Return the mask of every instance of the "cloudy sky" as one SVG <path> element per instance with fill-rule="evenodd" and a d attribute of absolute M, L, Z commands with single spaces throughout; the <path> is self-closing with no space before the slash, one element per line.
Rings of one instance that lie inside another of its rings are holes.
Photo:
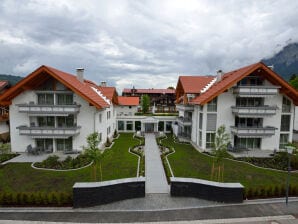
<path fill-rule="evenodd" d="M 119 91 L 124 87 L 149 88 L 165 88 L 169 86 L 175 86 L 179 75 L 214 75 L 217 69 L 227 71 L 259 61 L 263 58 L 269 57 L 278 51 L 289 42 L 298 42 L 298 1 L 284 0 L 227 0 L 223 1 L 207 0 L 198 1 L 190 0 L 158 0 L 142 1 L 108 0 L 104 1 L 96 0 L 77 1 L 73 0 L 0 0 L 0 73 L 25 76 L 43 64 L 51 66 L 70 73 L 75 73 L 75 67 L 85 67 L 85 77 L 98 83 L 103 80 L 107 81 L 109 85 L 115 85 Z"/>

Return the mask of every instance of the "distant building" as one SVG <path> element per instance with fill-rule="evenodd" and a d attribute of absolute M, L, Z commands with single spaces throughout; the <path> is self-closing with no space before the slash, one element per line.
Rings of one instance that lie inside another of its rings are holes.
<path fill-rule="evenodd" d="M 199 148 L 203 150 L 210 150 L 213 146 L 216 131 L 221 125 L 225 125 L 226 129 L 230 136 L 231 144 L 235 149 L 243 148 L 251 150 L 265 150 L 283 149 L 288 142 L 292 142 L 293 132 L 294 107 L 298 104 L 298 92 L 292 87 L 276 73 L 262 63 L 256 63 L 230 72 L 224 73 L 219 70 L 217 76 L 180 76 L 176 88 L 176 107 L 179 112 L 179 116 L 173 128 L 175 135 L 188 139 Z"/>
<path fill-rule="evenodd" d="M 148 95 L 150 99 L 150 110 L 155 113 L 174 112 L 176 112 L 175 103 L 175 98 L 176 100 L 175 94 L 175 90 L 173 89 L 137 89 L 133 88 L 131 89 L 125 88 L 122 93 L 123 96 L 136 96 L 140 98 L 140 101 L 143 95 Z"/>

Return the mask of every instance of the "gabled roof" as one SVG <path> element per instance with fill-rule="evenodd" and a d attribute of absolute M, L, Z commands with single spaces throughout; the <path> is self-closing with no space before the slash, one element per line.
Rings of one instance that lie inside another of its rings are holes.
<path fill-rule="evenodd" d="M 206 92 L 201 94 L 195 98 L 189 103 L 194 104 L 198 104 L 203 105 L 207 103 L 234 85 L 239 81 L 245 77 L 251 74 L 252 72 L 260 70 L 265 78 L 273 84 L 281 87 L 280 92 L 285 94 L 292 99 L 295 105 L 298 105 L 298 92 L 281 77 L 261 62 L 260 62 L 229 72 L 224 74 L 220 82 L 215 82 Z"/>
<path fill-rule="evenodd" d="M 188 94 L 189 93 L 200 93 L 202 89 L 208 85 L 214 78 L 213 76 L 180 76 L 178 80 L 178 84 L 177 85 L 180 83 L 183 89 L 184 93 Z"/>
<path fill-rule="evenodd" d="M 20 94 L 27 89 L 31 89 L 40 85 L 45 81 L 51 77 L 52 77 L 60 82 L 75 93 L 80 96 L 92 105 L 99 109 L 109 107 L 109 103 L 98 93 L 99 87 L 94 83 L 88 80 L 84 80 L 84 82 L 79 81 L 76 76 L 56 69 L 48 66 L 43 65 L 37 69 L 19 82 L 14 86 L 4 93 L 0 98 L 0 104 L 7 105 L 11 104 L 11 100 L 15 97 Z"/>
<path fill-rule="evenodd" d="M 138 106 L 139 104 L 139 97 L 130 97 L 118 96 L 118 104 L 124 106 Z"/>
<path fill-rule="evenodd" d="M 133 89 L 137 92 L 135 93 L 144 94 L 175 94 L 175 90 L 173 89 L 155 89 L 151 88 L 153 89 Z M 124 88 L 123 91 L 123 93 L 132 93 L 132 89 L 126 88 Z"/>
<path fill-rule="evenodd" d="M 7 87 L 9 87 L 9 82 L 5 80 L 0 80 L 0 92 L 6 88 Z"/>

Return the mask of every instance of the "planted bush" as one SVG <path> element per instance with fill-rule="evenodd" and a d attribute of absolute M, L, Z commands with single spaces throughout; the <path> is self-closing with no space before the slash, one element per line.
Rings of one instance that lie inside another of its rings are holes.
<path fill-rule="evenodd" d="M 66 160 L 60 161 L 58 156 L 54 155 L 50 156 L 45 160 L 41 162 L 35 163 L 34 165 L 39 168 L 56 169 L 61 170 L 74 169 L 78 168 L 83 167 L 91 163 L 91 161 L 86 155 L 82 154 L 73 159 L 71 156 L 66 157 L 65 159 Z"/>

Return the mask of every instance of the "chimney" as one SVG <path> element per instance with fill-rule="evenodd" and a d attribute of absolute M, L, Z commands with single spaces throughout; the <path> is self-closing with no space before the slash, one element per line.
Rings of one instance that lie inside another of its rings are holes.
<path fill-rule="evenodd" d="M 218 82 L 222 80 L 223 73 L 222 70 L 218 70 L 217 73 L 217 77 L 216 82 Z"/>
<path fill-rule="evenodd" d="M 76 70 L 77 78 L 79 81 L 83 83 L 84 81 L 84 68 L 77 68 Z"/>
<path fill-rule="evenodd" d="M 271 65 L 266 67 L 270 68 L 273 72 L 274 68 L 274 65 Z"/>
<path fill-rule="evenodd" d="M 106 81 L 101 81 L 101 85 L 99 86 L 103 87 L 106 87 L 107 85 Z"/>

